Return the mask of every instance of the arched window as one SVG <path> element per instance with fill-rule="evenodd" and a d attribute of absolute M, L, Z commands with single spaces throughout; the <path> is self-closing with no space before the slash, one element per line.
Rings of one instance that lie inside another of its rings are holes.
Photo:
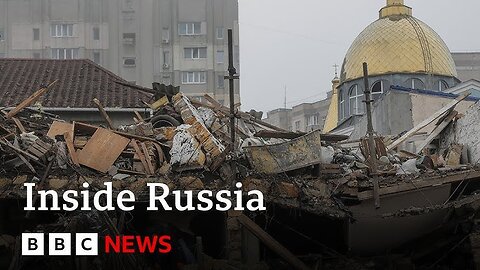
<path fill-rule="evenodd" d="M 384 93 L 384 85 L 383 81 L 378 81 L 374 83 L 371 89 L 372 95 L 376 95 Z"/>
<path fill-rule="evenodd" d="M 339 91 L 339 98 L 340 102 L 339 107 L 340 120 L 342 120 L 344 119 L 346 115 L 345 110 L 345 102 L 344 91 Z"/>
<path fill-rule="evenodd" d="M 413 89 L 425 90 L 425 85 L 420 79 L 416 78 L 413 78 L 409 80 L 408 88 L 409 87 Z"/>
<path fill-rule="evenodd" d="M 362 114 L 363 112 L 362 98 L 363 94 L 359 89 L 358 85 L 355 85 L 350 88 L 349 93 L 350 113 L 350 115 L 355 115 Z"/>
<path fill-rule="evenodd" d="M 449 88 L 449 86 L 447 82 L 443 80 L 440 80 L 438 83 L 438 90 L 440 91 L 444 91 Z"/>

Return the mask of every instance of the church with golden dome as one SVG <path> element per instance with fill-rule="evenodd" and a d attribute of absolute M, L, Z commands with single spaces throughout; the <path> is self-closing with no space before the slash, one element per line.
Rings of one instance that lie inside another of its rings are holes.
<path fill-rule="evenodd" d="M 405 6 L 403 0 L 387 0 L 387 5 L 381 9 L 379 19 L 372 23 L 361 32 L 352 44 L 343 61 L 338 89 L 338 120 L 341 122 L 353 115 L 362 115 L 364 111 L 363 97 L 364 93 L 363 74 L 363 62 L 368 63 L 369 79 L 373 98 L 377 99 L 393 86 L 401 86 L 406 88 L 443 91 L 458 84 L 456 67 L 449 49 L 440 36 L 431 28 L 427 24 L 412 16 L 412 8 Z"/>
<path fill-rule="evenodd" d="M 368 63 L 369 89 L 374 100 L 372 111 L 374 129 L 380 135 L 396 135 L 410 129 L 416 124 L 430 115 L 463 92 L 471 92 L 470 103 L 480 99 L 480 81 L 456 74 L 458 70 L 463 72 L 464 68 L 457 66 L 447 45 L 435 31 L 425 23 L 414 17 L 412 8 L 405 5 L 404 0 L 387 0 L 385 6 L 379 10 L 379 18 L 364 29 L 355 39 L 346 53 L 341 66 L 341 72 L 332 81 L 332 89 L 327 95 L 327 99 L 311 103 L 305 103 L 295 106 L 291 109 L 284 108 L 268 112 L 265 121 L 289 130 L 307 132 L 320 128 L 326 133 L 349 135 L 352 140 L 366 135 L 363 68 L 363 62 Z M 459 81 L 459 77 L 463 77 L 464 82 Z"/>

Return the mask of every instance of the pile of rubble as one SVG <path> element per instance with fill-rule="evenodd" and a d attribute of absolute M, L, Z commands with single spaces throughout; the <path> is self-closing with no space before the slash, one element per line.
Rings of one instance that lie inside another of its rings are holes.
<path fill-rule="evenodd" d="M 256 189 L 262 191 L 270 201 L 284 204 L 338 217 L 348 216 L 340 203 L 332 198 L 346 196 L 361 198 L 366 191 L 375 190 L 376 182 L 382 187 L 389 187 L 410 181 L 419 175 L 426 176 L 456 170 L 467 170 L 471 168 L 461 164 L 464 148 L 456 144 L 443 154 L 426 152 L 427 147 L 458 115 L 452 108 L 462 100 L 457 100 L 398 139 L 375 137 L 375 159 L 371 157 L 367 138 L 352 142 L 345 141 L 348 137 L 322 134 L 318 130 L 308 134 L 285 131 L 262 121 L 253 113 L 247 113 L 236 110 L 235 141 L 231 138 L 229 109 L 206 94 L 203 102 L 191 99 L 177 91 L 157 96 L 158 100 L 149 106 L 154 112 L 152 117 L 146 119 L 137 113 L 133 124 L 114 129 L 112 122 L 99 101 L 95 100 L 108 128 L 78 122 L 68 123 L 50 114 L 26 109 L 38 97 L 37 93 L 0 118 L 0 155 L 4 179 L 15 179 L 11 181 L 0 181 L 0 193 L 2 197 L 21 196 L 21 185 L 27 181 L 41 182 L 44 188 L 49 187 L 56 189 L 78 188 L 80 178 L 101 187 L 104 180 L 112 181 L 116 189 L 128 189 L 141 193 L 147 180 L 165 182 L 172 188 L 195 190 L 208 188 L 214 190 L 231 188 L 234 181 L 241 181 L 245 191 Z M 403 150 L 392 151 L 419 130 L 439 118 L 441 119 L 416 153 Z M 372 159 L 376 166 L 372 171 Z"/>
<path fill-rule="evenodd" d="M 342 136 L 324 136 L 317 132 L 306 134 L 285 131 L 261 121 L 255 113 L 247 113 L 236 110 L 235 143 L 231 138 L 229 109 L 206 94 L 204 102 L 191 99 L 179 92 L 161 95 L 157 101 L 149 106 L 154 112 L 152 117 L 144 117 L 137 113 L 132 124 L 114 128 L 112 122 L 99 101 L 95 100 L 101 114 L 105 120 L 105 127 L 78 122 L 68 123 L 51 114 L 26 108 L 39 97 L 38 92 L 8 113 L 4 112 L 0 119 L 0 162 L 2 166 L 2 180 L 0 184 L 0 198 L 24 197 L 22 186 L 24 182 L 31 181 L 40 183 L 38 187 L 59 190 L 76 189 L 86 180 L 93 186 L 102 187 L 104 181 L 111 181 L 116 190 L 129 189 L 140 194 L 146 189 L 144 183 L 157 181 L 167 183 L 171 189 L 199 190 L 204 189 L 218 190 L 231 188 L 235 181 L 243 182 L 244 191 L 259 189 L 274 201 L 279 199 L 283 202 L 296 207 L 301 202 L 307 202 L 306 207 L 317 205 L 322 209 L 328 209 L 333 202 L 329 200 L 328 189 L 324 181 L 304 182 L 309 178 L 315 178 L 319 173 L 332 175 L 340 172 L 340 166 L 333 164 L 334 152 L 333 143 L 346 138 Z M 335 209 L 334 216 L 343 215 Z M 318 203 L 325 197 L 327 202 Z M 286 150 L 292 154 L 286 155 Z"/>

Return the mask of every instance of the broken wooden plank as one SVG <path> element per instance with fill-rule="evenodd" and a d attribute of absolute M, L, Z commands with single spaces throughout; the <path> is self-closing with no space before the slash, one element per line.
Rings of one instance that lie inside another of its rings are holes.
<path fill-rule="evenodd" d="M 417 153 L 417 154 L 421 154 L 425 147 L 426 147 L 445 129 L 458 114 L 458 112 L 456 111 L 452 111 L 440 124 L 436 126 L 436 127 L 430 134 L 425 141 L 424 140 L 418 148 Z"/>
<path fill-rule="evenodd" d="M 28 97 L 28 98 L 23 101 L 12 110 L 6 114 L 6 119 L 10 119 L 16 115 L 24 109 L 29 106 L 35 102 L 51 88 L 58 80 L 55 80 L 55 81 L 51 83 L 46 87 L 44 87 L 34 93 Z"/>
<path fill-rule="evenodd" d="M 51 124 L 49 131 L 48 130 L 47 136 L 52 139 L 55 139 L 55 136 L 63 135 L 67 132 L 72 133 L 71 135 L 73 139 L 73 125 L 69 123 L 65 122 L 55 121 Z"/>
<path fill-rule="evenodd" d="M 167 97 L 168 96 L 163 96 L 163 97 L 153 103 L 154 104 L 149 105 L 151 109 L 155 110 L 155 111 L 169 103 L 169 101 Z"/>
<path fill-rule="evenodd" d="M 135 114 L 137 119 L 138 119 L 139 122 L 144 123 L 145 121 L 138 111 L 134 111 L 134 115 Z"/>
<path fill-rule="evenodd" d="M 130 139 L 124 137 L 116 134 L 106 129 L 98 128 L 82 150 L 78 152 L 78 159 L 80 164 L 104 173 L 108 171 L 130 142 Z"/>
<path fill-rule="evenodd" d="M 131 140 L 131 143 L 130 143 L 134 149 L 136 153 L 136 155 L 141 162 L 144 168 L 145 173 L 150 174 L 152 174 L 149 167 L 145 157 L 137 142 L 135 141 L 137 140 Z"/>
<path fill-rule="evenodd" d="M 480 171 L 465 171 L 463 172 L 454 174 L 446 176 L 438 176 L 421 178 L 408 182 L 404 182 L 400 184 L 392 186 L 387 187 L 383 187 L 379 189 L 379 195 L 382 196 L 397 193 L 414 190 L 418 190 L 424 188 L 439 186 L 440 185 L 475 179 L 480 177 Z M 373 193 L 372 189 L 367 191 L 359 192 L 358 195 L 358 199 L 365 200 L 373 198 Z"/>
<path fill-rule="evenodd" d="M 6 146 L 13 150 L 19 154 L 21 154 L 35 161 L 39 162 L 39 158 L 23 150 L 16 147 L 9 142 L 8 141 L 4 141 L 0 140 L 0 144 L 4 146 Z"/>
<path fill-rule="evenodd" d="M 147 148 L 145 144 L 146 143 L 140 143 L 141 148 L 144 154 L 146 162 L 148 167 L 148 170 L 152 176 L 155 172 L 154 166 L 153 166 L 151 157 Z"/>
<path fill-rule="evenodd" d="M 22 154 L 18 154 L 18 156 L 23 162 L 30 170 L 32 173 L 36 175 L 37 173 L 33 166 L 31 164 Z"/>
<path fill-rule="evenodd" d="M 100 113 L 106 122 L 109 128 L 113 130 L 114 128 L 113 122 L 112 121 L 108 115 L 100 101 L 96 98 L 94 98 L 93 101 L 96 105 Z"/>
<path fill-rule="evenodd" d="M 469 93 L 464 93 L 456 98 L 456 99 L 452 101 L 442 108 L 416 126 L 410 130 L 405 134 L 391 144 L 387 147 L 387 150 L 390 151 L 394 149 L 398 146 L 417 132 L 439 118 L 447 112 L 453 108 L 459 103 L 465 99 L 471 94 Z"/>
<path fill-rule="evenodd" d="M 456 166 L 460 165 L 461 159 L 462 154 L 464 146 L 461 144 L 452 144 L 446 157 L 446 165 L 451 166 Z"/>
<path fill-rule="evenodd" d="M 300 260 L 286 248 L 266 232 L 252 220 L 243 214 L 240 214 L 237 218 L 240 223 L 247 229 L 251 232 L 266 246 L 273 251 L 283 259 L 296 269 L 305 270 L 311 269 Z"/>
<path fill-rule="evenodd" d="M 25 128 L 18 118 L 13 117 L 10 119 L 12 119 L 18 128 L 21 133 L 25 133 L 27 132 Z"/>
<path fill-rule="evenodd" d="M 77 155 L 74 145 L 73 141 L 73 137 L 71 133 L 71 132 L 68 131 L 63 134 L 67 147 L 70 157 L 72 161 L 76 166 L 80 166 L 80 164 Z"/>

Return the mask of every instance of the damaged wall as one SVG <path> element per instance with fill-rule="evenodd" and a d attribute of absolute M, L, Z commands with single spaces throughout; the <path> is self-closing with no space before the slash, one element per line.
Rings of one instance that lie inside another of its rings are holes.
<path fill-rule="evenodd" d="M 448 149 L 452 143 L 463 144 L 466 148 L 468 153 L 468 157 L 471 164 L 477 164 L 480 160 L 480 147 L 478 147 L 480 139 L 480 103 L 478 102 L 466 111 L 464 116 L 457 121 L 446 130 L 442 137 L 441 144 L 441 149 Z"/>
<path fill-rule="evenodd" d="M 372 114 L 373 124 L 374 129 L 378 134 L 385 135 L 397 134 L 406 130 L 413 128 L 412 117 L 412 99 L 408 93 L 405 93 L 390 91 L 374 103 Z M 356 125 L 355 129 L 350 138 L 353 140 L 364 137 L 367 132 L 367 121 L 366 117 L 362 117 L 361 121 Z"/>
<path fill-rule="evenodd" d="M 415 93 L 409 93 L 398 91 L 390 91 L 376 102 L 373 107 L 372 115 L 374 128 L 375 132 L 381 135 L 397 135 L 411 129 L 429 117 L 434 113 L 453 100 L 445 97 Z M 364 136 L 367 132 L 367 121 L 366 117 L 362 117 L 361 121 L 356 125 L 355 129 L 350 138 L 352 140 L 358 139 Z M 456 110 L 460 113 L 465 113 L 474 102 L 472 101 L 463 101 L 456 106 Z M 434 121 L 429 125 L 420 131 L 430 133 L 438 121 Z M 409 149 L 410 152 L 416 149 Z"/>

